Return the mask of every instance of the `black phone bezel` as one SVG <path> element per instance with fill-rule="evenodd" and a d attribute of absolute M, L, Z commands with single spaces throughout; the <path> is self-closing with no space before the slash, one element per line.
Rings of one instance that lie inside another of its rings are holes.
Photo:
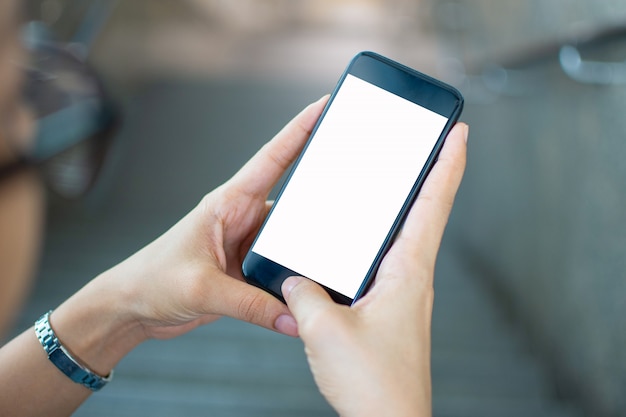
<path fill-rule="evenodd" d="M 350 298 L 325 286 L 323 287 L 337 303 L 350 305 L 364 295 L 372 283 L 382 259 L 391 245 L 420 189 L 438 156 L 446 136 L 459 118 L 463 108 L 464 101 L 460 92 L 447 84 L 376 53 L 368 51 L 359 53 L 352 59 L 340 78 L 309 138 L 298 158 L 293 165 L 276 199 L 278 201 L 316 132 L 319 125 L 324 118 L 344 80 L 350 74 L 448 118 L 448 122 L 444 128 L 395 221 L 354 298 Z M 302 275 L 251 251 L 251 249 L 272 213 L 271 209 L 269 214 L 261 227 L 242 264 L 242 272 L 247 282 L 268 292 L 284 302 L 281 291 L 282 282 L 290 276 Z"/>

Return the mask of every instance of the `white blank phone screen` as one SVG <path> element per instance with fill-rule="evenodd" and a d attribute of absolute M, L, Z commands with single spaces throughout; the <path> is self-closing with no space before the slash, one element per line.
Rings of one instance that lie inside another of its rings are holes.
<path fill-rule="evenodd" d="M 374 261 L 447 122 L 447 118 L 356 77 L 348 74 L 274 209 L 252 249 L 256 253 L 351 298 L 355 296 Z"/>

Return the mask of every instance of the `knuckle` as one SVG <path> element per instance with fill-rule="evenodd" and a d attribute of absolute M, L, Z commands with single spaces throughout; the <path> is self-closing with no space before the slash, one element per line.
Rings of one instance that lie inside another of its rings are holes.
<path fill-rule="evenodd" d="M 239 302 L 237 309 L 238 318 L 248 322 L 257 323 L 261 323 L 267 321 L 268 313 L 266 297 L 261 293 L 246 294 Z"/>

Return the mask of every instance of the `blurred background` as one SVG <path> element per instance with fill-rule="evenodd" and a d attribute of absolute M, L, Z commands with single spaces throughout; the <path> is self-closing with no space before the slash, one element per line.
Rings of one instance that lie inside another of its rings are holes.
<path fill-rule="evenodd" d="M 436 299 L 433 327 L 434 416 L 626 416 L 626 154 L 626 3 L 622 0 L 264 0 L 109 0 L 27 0 L 27 17 L 44 22 L 59 41 L 83 43 L 76 47 L 100 76 L 123 120 L 95 191 L 78 203 L 50 197 L 46 240 L 36 287 L 20 321 L 25 327 L 97 274 L 120 261 L 162 233 L 212 189 L 226 180 L 302 107 L 331 91 L 348 60 L 360 50 L 373 50 L 457 86 L 467 98 L 463 119 L 471 125 L 468 168 L 442 247 L 436 274 Z M 77 412 L 78 416 L 251 416 L 316 416 L 335 415 L 314 386 L 300 342 L 229 319 L 225 319 L 176 340 L 146 343 L 117 367 L 115 382 L 93 397 Z"/>

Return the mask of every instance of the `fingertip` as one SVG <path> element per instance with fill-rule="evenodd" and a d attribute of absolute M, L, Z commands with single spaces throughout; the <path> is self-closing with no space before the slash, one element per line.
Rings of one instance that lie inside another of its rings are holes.
<path fill-rule="evenodd" d="M 288 301 L 293 290 L 298 284 L 302 282 L 305 278 L 297 276 L 291 276 L 284 280 L 281 286 L 281 291 L 286 301 Z"/>
<path fill-rule="evenodd" d="M 300 121 L 300 125 L 302 129 L 306 134 L 307 139 L 315 124 L 318 120 L 329 97 L 329 95 L 324 95 L 324 96 L 307 106 L 298 118 Z"/>
<path fill-rule="evenodd" d="M 469 125 L 468 125 L 465 123 L 461 122 L 456 125 L 458 125 L 460 130 L 461 130 L 461 135 L 465 144 L 467 144 L 469 135 Z"/>
<path fill-rule="evenodd" d="M 462 122 L 457 122 L 450 132 L 449 137 L 458 137 L 462 138 L 463 142 L 467 143 L 468 138 L 469 134 L 469 127 L 466 123 Z"/>
<path fill-rule="evenodd" d="M 298 328 L 297 323 L 294 317 L 288 314 L 283 314 L 278 317 L 275 321 L 274 326 L 277 331 L 283 334 L 294 337 L 298 337 L 299 333 L 298 332 Z"/>
<path fill-rule="evenodd" d="M 314 107 L 319 106 L 326 103 L 328 100 L 330 96 L 330 94 L 326 94 L 322 96 L 317 100 L 309 104 L 307 107 Z"/>
<path fill-rule="evenodd" d="M 289 309 L 296 321 L 301 327 L 303 319 L 305 320 L 316 312 L 327 307 L 335 305 L 335 303 L 324 289 L 318 284 L 304 277 L 294 276 L 286 279 L 281 286 L 281 290 Z"/>
<path fill-rule="evenodd" d="M 450 132 L 447 138 L 437 162 L 446 161 L 436 165 L 448 164 L 451 163 L 453 168 L 452 171 L 461 170 L 461 175 L 464 170 L 467 151 L 467 144 L 469 133 L 469 126 L 465 123 L 459 121 Z M 441 170 L 441 167 L 435 166 L 434 170 Z"/>

